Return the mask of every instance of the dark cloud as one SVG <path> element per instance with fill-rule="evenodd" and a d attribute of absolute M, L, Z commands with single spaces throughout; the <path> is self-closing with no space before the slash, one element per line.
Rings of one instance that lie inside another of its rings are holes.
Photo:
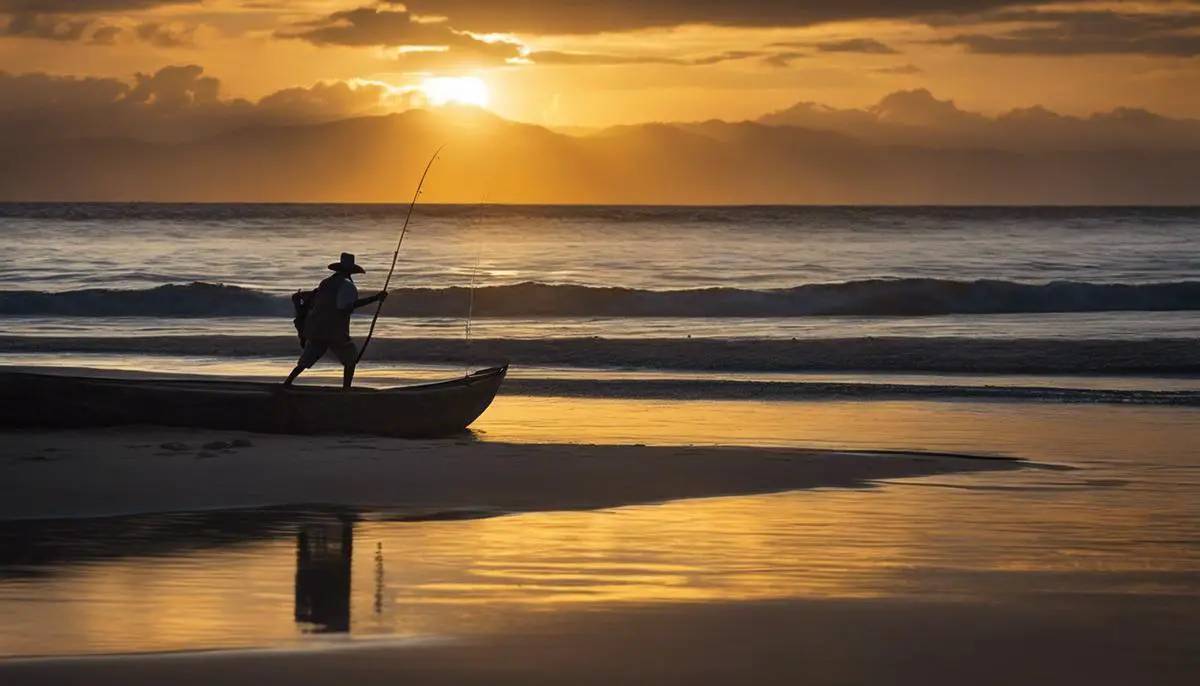
<path fill-rule="evenodd" d="M 404 67 L 416 70 L 440 70 L 500 66 L 518 58 L 525 63 L 553 66 L 589 66 L 655 64 L 686 66 L 703 66 L 774 55 L 761 51 L 741 50 L 690 58 L 647 55 L 629 55 L 549 50 L 529 52 L 520 44 L 505 40 L 486 41 L 454 27 L 454 20 L 417 15 L 399 6 L 392 9 L 381 7 L 366 7 L 336 12 L 324 18 L 297 25 L 293 30 L 277 33 L 279 37 L 304 40 L 321 46 L 380 47 L 409 48 L 398 52 L 396 59 Z M 782 54 L 779 59 L 788 61 L 788 54 Z"/>
<path fill-rule="evenodd" d="M 124 42 L 141 41 L 161 47 L 187 47 L 193 45 L 197 27 L 161 22 L 147 22 L 130 26 L 113 25 L 101 19 L 77 18 L 65 15 L 19 13 L 10 17 L 8 21 L 0 30 L 0 37 L 30 38 L 66 42 L 85 42 L 90 44 L 111 46 Z"/>
<path fill-rule="evenodd" d="M 698 66 L 704 66 L 733 61 L 738 61 L 756 57 L 762 57 L 764 53 L 757 51 L 729 51 L 719 54 L 694 59 L 689 61 L 688 64 Z"/>
<path fill-rule="evenodd" d="M 788 51 L 775 53 L 764 58 L 763 62 L 769 66 L 780 68 L 784 68 L 790 66 L 793 61 L 807 57 L 807 53 L 796 51 Z"/>
<path fill-rule="evenodd" d="M 353 87 L 346 82 L 334 82 L 305 87 L 296 87 L 278 91 L 259 100 L 255 107 L 261 119 L 276 121 L 327 121 L 341 118 L 378 112 L 382 101 L 387 97 L 395 97 L 382 85 L 366 84 Z M 416 96 L 405 96 L 400 105 L 414 105 Z"/>
<path fill-rule="evenodd" d="M 429 47 L 437 50 L 415 50 L 399 52 L 397 59 L 404 67 L 416 70 L 475 68 L 501 65 L 522 54 L 522 46 L 508 41 L 486 41 L 454 29 L 448 22 L 422 20 L 401 9 L 385 9 L 377 7 L 363 7 L 334 13 L 322 19 L 297 25 L 296 30 L 276 33 L 278 37 L 304 40 L 320 46 L 379 47 Z"/>
<path fill-rule="evenodd" d="M 830 22 L 864 19 L 910 18 L 933 14 L 974 14 L 1025 3 L 1012 0 L 840 0 L 756 0 L 752 2 L 732 2 L 728 0 L 575 0 L 571 2 L 551 0 L 404 0 L 403 5 L 418 15 L 449 17 L 457 28 L 481 32 L 514 32 L 540 34 L 582 34 L 699 24 L 739 27 L 800 27 Z M 1064 0 L 1058 4 L 1078 3 L 1086 0 Z"/>
<path fill-rule="evenodd" d="M 622 55 L 552 51 L 535 51 L 526 55 L 526 59 L 536 64 L 551 66 L 616 65 L 643 64 L 679 64 L 679 61 L 671 58 L 654 56 Z"/>
<path fill-rule="evenodd" d="M 0 0 L 0 13 L 65 14 L 86 14 L 122 11 L 143 10 L 163 6 L 175 5 L 198 4 L 204 0 Z"/>
<path fill-rule="evenodd" d="M 926 73 L 922 68 L 912 64 L 906 64 L 897 66 L 878 68 L 871 70 L 876 73 L 894 75 L 920 75 Z"/>
<path fill-rule="evenodd" d="M 525 55 L 525 59 L 535 64 L 551 66 L 574 66 L 591 65 L 595 66 L 614 65 L 657 64 L 679 66 L 709 66 L 726 62 L 746 60 L 751 58 L 767 56 L 769 54 L 759 51 L 731 51 L 707 56 L 688 58 L 678 58 L 648 55 L 620 55 L 597 53 L 585 53 L 550 51 L 535 51 Z"/>
<path fill-rule="evenodd" d="M 967 32 L 934 42 L 960 46 L 974 53 L 1000 55 L 1070 56 L 1114 54 L 1189 57 L 1200 55 L 1200 2 L 1164 4 L 1165 11 L 1157 12 L 1019 10 L 987 13 L 970 19 L 974 23 L 998 26 L 982 31 Z"/>
<path fill-rule="evenodd" d="M 332 45 L 366 47 L 371 46 L 442 45 L 456 35 L 444 22 L 421 22 L 404 10 L 390 10 L 373 7 L 362 7 L 355 9 L 336 12 L 327 17 L 299 25 L 300 30 L 279 33 L 279 37 L 300 39 L 319 45 Z"/>
<path fill-rule="evenodd" d="M 897 50 L 873 38 L 854 38 L 844 40 L 820 42 L 808 41 L 789 41 L 773 43 L 767 47 L 782 48 L 792 48 L 815 49 L 821 52 L 843 53 L 880 54 L 899 54 Z"/>
<path fill-rule="evenodd" d="M 19 13 L 12 16 L 5 27 L 0 30 L 0 36 L 32 38 L 69 42 L 82 40 L 94 23 L 90 19 L 76 19 L 60 16 L 29 13 Z"/>
<path fill-rule="evenodd" d="M 169 66 L 151 74 L 136 74 L 131 81 L 109 78 L 82 78 L 35 73 L 15 75 L 0 71 L 0 141 L 21 141 L 89 137 L 123 136 L 155 140 L 176 140 L 206 135 L 250 124 L 317 122 L 370 114 L 414 104 L 414 96 L 399 94 L 381 84 L 350 85 L 342 82 L 281 90 L 256 102 L 222 97 L 220 80 L 205 75 L 202 68 L 195 65 Z"/>
<path fill-rule="evenodd" d="M 877 40 L 869 38 L 860 38 L 837 41 L 816 43 L 816 47 L 820 52 L 858 53 L 867 54 L 898 54 L 897 50 Z"/>
<path fill-rule="evenodd" d="M 101 26 L 92 33 L 90 43 L 97 45 L 116 45 L 125 32 L 121 27 L 113 26 Z"/>
<path fill-rule="evenodd" d="M 982 114 L 961 110 L 953 100 L 938 100 L 927 88 L 907 91 L 899 91 L 886 96 L 869 111 L 879 121 L 897 125 L 950 128 L 973 125 L 985 119 Z"/>
<path fill-rule="evenodd" d="M 197 27 L 158 22 L 147 22 L 139 25 L 133 30 L 133 34 L 141 41 L 153 44 L 160 47 L 190 47 L 195 45 L 195 35 Z"/>
<path fill-rule="evenodd" d="M 220 103 L 220 82 L 217 78 L 203 76 L 203 68 L 195 65 L 165 67 L 152 74 L 136 73 L 134 85 L 124 93 L 123 101 L 132 104 L 151 104 L 157 109 L 172 113 L 194 106 L 206 106 Z"/>

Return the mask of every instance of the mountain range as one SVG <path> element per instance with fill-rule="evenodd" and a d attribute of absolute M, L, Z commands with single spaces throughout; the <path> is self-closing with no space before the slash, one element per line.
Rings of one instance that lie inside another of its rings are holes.
<path fill-rule="evenodd" d="M 874 107 L 854 111 L 803 103 L 749 122 L 647 123 L 575 135 L 506 120 L 484 110 L 448 108 L 313 123 L 252 125 L 184 141 L 150 142 L 126 136 L 19 141 L 0 144 L 0 201 L 334 202 L 407 202 L 422 169 L 437 146 L 447 145 L 422 197 L 429 202 L 632 204 L 1200 204 L 1200 121 L 1167 118 L 1140 110 L 1123 110 L 1084 118 L 1068 117 L 1035 107 L 994 117 L 963 111 L 920 90 L 891 94 Z"/>

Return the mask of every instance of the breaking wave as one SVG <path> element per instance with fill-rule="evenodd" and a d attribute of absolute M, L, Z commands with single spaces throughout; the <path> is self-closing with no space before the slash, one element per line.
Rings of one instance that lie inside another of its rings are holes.
<path fill-rule="evenodd" d="M 1200 311 L 1200 281 L 1135 284 L 1108 284 L 1065 281 L 1031 284 L 997 280 L 959 281 L 932 279 L 873 279 L 840 283 L 799 285 L 788 289 L 752 290 L 729 288 L 663 291 L 528 282 L 478 288 L 474 295 L 474 316 L 484 318 L 521 317 L 707 317 L 907 316 L 1125 311 Z M 165 285 L 143 290 L 96 289 L 62 292 L 0 291 L 0 315 L 116 317 L 258 317 L 291 315 L 290 298 L 241 287 L 199 283 Z M 396 289 L 384 308 L 384 315 L 410 317 L 461 317 L 467 312 L 468 288 L 453 287 Z"/>

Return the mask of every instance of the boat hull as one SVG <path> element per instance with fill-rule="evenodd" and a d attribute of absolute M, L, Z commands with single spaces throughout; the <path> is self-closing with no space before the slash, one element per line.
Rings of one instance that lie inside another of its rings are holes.
<path fill-rule="evenodd" d="M 459 379 L 424 385 L 385 389 L 355 389 L 348 391 L 325 387 L 298 387 L 286 390 L 279 384 L 226 381 L 117 379 L 0 371 L 0 426 L 11 428 L 77 428 L 134 425 L 149 425 L 289 434 L 363 434 L 407 438 L 448 436 L 464 431 L 489 407 L 507 374 L 507 365 L 482 370 Z"/>

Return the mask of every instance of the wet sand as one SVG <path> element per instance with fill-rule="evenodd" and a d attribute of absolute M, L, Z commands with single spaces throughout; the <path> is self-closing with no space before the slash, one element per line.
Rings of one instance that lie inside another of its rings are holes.
<path fill-rule="evenodd" d="M 1162 574 L 1105 569 L 1104 558 L 1080 571 L 1013 557 L 991 540 L 997 559 L 983 566 L 989 575 L 1025 582 L 952 584 L 938 576 L 947 558 L 884 554 L 888 546 L 920 547 L 920 540 L 885 528 L 873 564 L 910 567 L 941 595 L 903 590 L 874 597 L 825 597 L 819 589 L 798 598 L 558 605 L 492 612 L 485 628 L 479 611 L 463 604 L 466 621 L 439 642 L 377 640 L 357 635 L 317 638 L 296 649 L 0 661 L 2 684 L 1193 684 L 1200 678 L 1195 619 L 1200 615 L 1193 574 L 1185 562 L 1166 585 Z M 531 417 L 579 428 L 579 416 L 542 417 L 545 403 L 517 404 L 489 417 L 484 438 L 412 443 L 375 438 L 304 438 L 137 428 L 77 432 L 0 433 L 0 520 L 315 503 L 416 514 L 488 515 L 499 512 L 592 509 L 685 499 L 820 488 L 864 488 L 876 480 L 980 472 L 980 480 L 1021 478 L 1033 487 L 1058 477 L 1028 463 L 919 453 L 627 445 L 636 440 L 672 440 L 665 406 L 601 413 L 603 402 L 579 410 L 596 427 L 592 434 L 565 436 L 558 426 L 530 425 Z M 1003 452 L 1076 465 L 1089 454 L 1101 462 L 1082 463 L 1082 475 L 1115 455 L 1175 456 L 1195 437 L 1179 411 L 870 405 L 891 420 L 845 421 L 836 403 L 732 415 L 724 404 L 675 428 L 696 439 L 730 441 L 717 430 L 771 443 L 750 418 L 776 428 L 784 418 L 796 427 L 833 434 L 841 444 Z M 1058 525 L 1035 542 L 1071 557 L 1075 517 L 1095 517 L 1097 511 L 1057 512 L 1077 505 L 1079 496 L 1034 491 L 1027 499 L 1006 500 L 987 490 L 964 491 L 955 502 L 1001 520 L 1000 528 L 1019 525 L 1006 506 Z M 987 537 L 987 531 L 945 525 L 963 518 L 963 510 L 931 508 L 925 500 L 894 501 L 887 516 L 917 523 L 915 529 L 945 539 Z M 867 535 L 827 502 L 821 510 L 828 536 L 794 548 L 807 564 L 839 553 L 838 541 Z M 1108 526 L 1128 527 L 1130 536 L 1165 536 L 1158 521 L 1098 500 Z M 405 580 L 425 548 L 389 544 Z M 733 547 L 713 543 L 734 569 L 763 564 Z M 411 587 L 391 577 L 402 600 L 446 574 L 414 576 Z M 842 493 L 874 511 L 885 493 Z M 288 615 L 291 569 L 283 569 L 281 612 Z M 771 526 L 795 528 L 806 522 L 791 514 L 772 520 Z M 479 545 L 455 529 L 453 549 Z M 740 519 L 713 517 L 712 527 L 738 528 Z M 545 546 L 522 528 L 522 546 Z M 626 445 L 566 444 L 552 441 L 624 442 Z M 186 612 L 163 620 L 200 621 Z M 678 546 L 702 539 L 678 534 Z M 489 440 L 546 440 L 538 445 Z M 595 534 L 632 536 L 625 528 Z M 411 619 L 411 602 L 395 605 Z"/>
<path fill-rule="evenodd" d="M 1033 600 L 951 603 L 908 600 L 811 600 L 765 603 L 678 605 L 603 611 L 543 614 L 513 625 L 504 633 L 410 647 L 335 641 L 326 649 L 303 651 L 239 651 L 138 657 L 0 661 L 0 682 L 10 686 L 89 683 L 98 686 L 131 686 L 143 684 L 381 684 L 754 684 L 809 685 L 908 684 L 937 685 L 1085 684 L 1089 686 L 1193 684 L 1200 669 L 1194 627 L 1188 621 L 1200 608 L 1197 598 L 1107 596 L 1088 599 L 1050 595 Z"/>
<path fill-rule="evenodd" d="M 0 519 L 96 517 L 126 514 L 292 505 L 327 505 L 415 513 L 489 513 L 600 508 L 692 498 L 755 494 L 821 487 L 859 488 L 879 480 L 973 471 L 1012 470 L 1026 465 L 1018 460 L 921 453 L 853 453 L 817 450 L 716 447 L 655 447 L 636 445 L 521 445 L 470 440 L 408 441 L 366 437 L 350 438 L 273 436 L 220 432 L 125 428 L 106 430 L 0 433 L 4 454 L 0 467 Z"/>

